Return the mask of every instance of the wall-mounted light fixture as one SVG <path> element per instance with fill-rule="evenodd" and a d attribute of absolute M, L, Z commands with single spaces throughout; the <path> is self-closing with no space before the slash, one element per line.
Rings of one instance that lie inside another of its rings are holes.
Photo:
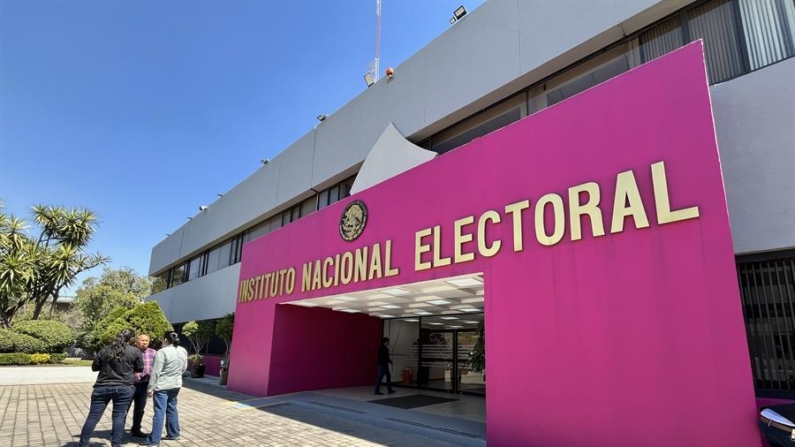
<path fill-rule="evenodd" d="M 323 121 L 328 118 L 328 115 L 324 114 L 322 114 L 317 116 L 317 119 L 322 122 Z"/>
<path fill-rule="evenodd" d="M 269 159 L 265 158 L 259 161 L 264 165 L 269 163 Z"/>
<path fill-rule="evenodd" d="M 192 220 L 192 217 L 187 217 L 188 220 Z"/>
<path fill-rule="evenodd" d="M 225 195 L 222 193 L 217 193 L 218 198 L 219 197 L 223 197 Z"/>
<path fill-rule="evenodd" d="M 364 79 L 368 87 L 372 86 L 375 82 L 371 72 L 369 72 L 364 75 Z"/>
<path fill-rule="evenodd" d="M 209 208 L 208 207 L 204 205 L 200 205 L 202 206 L 199 206 L 199 211 L 205 211 Z"/>
<path fill-rule="evenodd" d="M 464 6 L 461 6 L 455 10 L 452 18 L 448 21 L 451 25 L 455 23 L 457 21 L 462 19 L 467 13 L 467 12 Z"/>

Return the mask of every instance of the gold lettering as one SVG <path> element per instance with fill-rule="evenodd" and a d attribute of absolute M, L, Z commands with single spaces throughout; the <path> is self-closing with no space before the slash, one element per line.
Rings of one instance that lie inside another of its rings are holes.
<path fill-rule="evenodd" d="M 514 251 L 518 252 L 523 250 L 523 242 L 522 219 L 522 212 L 530 207 L 530 200 L 523 200 L 525 201 L 516 202 L 506 206 L 504 211 L 507 213 L 512 214 L 513 220 L 513 239 Z"/>
<path fill-rule="evenodd" d="M 422 262 L 422 254 L 430 251 L 430 245 L 423 245 L 422 240 L 425 237 L 430 236 L 433 231 L 429 228 L 415 232 L 415 271 L 420 271 L 430 269 L 432 265 L 430 262 Z"/>
<path fill-rule="evenodd" d="M 340 266 L 340 256 L 338 253 L 335 257 L 334 268 L 334 279 L 333 284 L 335 287 L 339 284 Z"/>
<path fill-rule="evenodd" d="M 564 205 L 561 197 L 553 193 L 544 195 L 540 198 L 536 206 L 535 213 L 535 231 L 538 242 L 546 246 L 551 246 L 560 242 L 564 235 L 565 227 Z M 553 231 L 551 235 L 546 233 L 545 210 L 548 203 L 553 206 Z"/>
<path fill-rule="evenodd" d="M 631 215 L 637 229 L 649 227 L 649 223 L 636 181 L 633 171 L 620 172 L 617 176 L 611 227 L 611 233 L 615 234 L 623 231 L 625 218 Z"/>
<path fill-rule="evenodd" d="M 454 226 L 454 255 L 455 263 L 461 263 L 471 261 L 475 259 L 474 253 L 463 253 L 463 244 L 473 241 L 473 236 L 471 233 L 467 234 L 462 234 L 463 227 L 474 223 L 474 216 L 468 216 L 466 217 L 455 221 Z"/>
<path fill-rule="evenodd" d="M 316 259 L 314 267 L 314 273 L 312 285 L 312 290 L 316 290 L 320 289 L 322 285 L 321 276 L 322 273 L 321 268 L 321 261 Z"/>
<path fill-rule="evenodd" d="M 501 240 L 495 240 L 490 248 L 486 246 L 487 239 L 486 236 L 486 222 L 491 221 L 494 223 L 500 223 L 501 219 L 500 214 L 490 209 L 481 215 L 478 222 L 478 250 L 480 254 L 485 257 L 493 257 L 498 253 L 501 247 Z"/>
<path fill-rule="evenodd" d="M 673 211 L 671 208 L 667 179 L 664 162 L 660 161 L 651 165 L 653 185 L 658 224 L 662 225 L 679 221 L 697 218 L 699 217 L 699 208 L 695 206 L 688 208 Z"/>
<path fill-rule="evenodd" d="M 311 281 L 312 265 L 312 261 L 304 263 L 303 267 L 302 278 L 302 284 L 301 291 L 306 292 L 311 290 Z"/>
<path fill-rule="evenodd" d="M 254 285 L 254 281 L 250 279 L 247 283 L 248 287 L 247 295 L 247 299 L 248 301 L 252 301 L 255 297 Z"/>
<path fill-rule="evenodd" d="M 354 273 L 354 277 L 353 281 L 357 282 L 366 280 L 367 276 L 368 259 L 368 247 L 364 247 L 362 248 L 357 248 L 356 253 Z"/>
<path fill-rule="evenodd" d="M 353 256 L 351 252 L 345 252 L 342 257 L 341 276 L 341 280 L 342 284 L 350 284 L 353 274 Z"/>
<path fill-rule="evenodd" d="M 295 278 L 296 272 L 295 268 L 292 267 L 288 269 L 287 274 L 287 289 L 286 291 L 288 295 L 292 294 L 294 290 L 295 284 Z"/>
<path fill-rule="evenodd" d="M 323 266 L 322 279 L 323 287 L 326 288 L 330 287 L 333 283 L 333 278 L 328 276 L 328 270 L 331 266 L 333 262 L 333 258 L 328 257 L 323 261 Z"/>
<path fill-rule="evenodd" d="M 441 227 L 442 226 L 438 225 L 433 228 L 434 243 L 433 246 L 433 264 L 434 268 L 439 267 L 446 266 L 451 264 L 451 258 L 441 258 Z"/>
<path fill-rule="evenodd" d="M 394 270 L 391 266 L 392 262 L 391 263 L 392 253 L 392 243 L 391 239 L 386 241 L 385 256 L 385 264 L 384 262 L 385 277 L 395 276 L 399 274 L 399 269 L 395 268 Z"/>
<path fill-rule="evenodd" d="M 279 271 L 279 288 L 278 295 L 280 296 L 284 294 L 285 281 L 285 277 L 287 272 L 286 268 Z"/>
<path fill-rule="evenodd" d="M 368 275 L 368 280 L 372 280 L 374 277 L 378 279 L 382 278 L 382 266 L 380 245 L 381 244 L 377 243 L 373 245 L 373 249 L 371 254 L 371 258 L 370 267 Z"/>
<path fill-rule="evenodd" d="M 594 182 L 589 182 L 569 188 L 569 205 L 570 213 L 571 241 L 582 240 L 581 216 L 588 214 L 591 224 L 593 237 L 605 236 L 602 212 L 599 207 L 600 199 L 600 189 L 598 184 Z M 588 201 L 584 204 L 580 204 L 580 194 L 584 192 L 588 194 Z"/>
<path fill-rule="evenodd" d="M 279 273 L 278 271 L 272 272 L 270 278 L 269 297 L 274 297 L 278 296 L 279 288 Z"/>

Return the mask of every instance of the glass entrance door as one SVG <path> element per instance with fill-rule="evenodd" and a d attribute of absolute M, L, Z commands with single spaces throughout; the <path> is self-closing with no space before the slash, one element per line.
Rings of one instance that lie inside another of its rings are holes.
<path fill-rule="evenodd" d="M 420 336 L 420 367 L 418 373 L 418 385 L 425 388 L 455 392 L 455 367 L 456 359 L 454 355 L 456 348 L 454 331 L 437 331 L 422 329 Z"/>

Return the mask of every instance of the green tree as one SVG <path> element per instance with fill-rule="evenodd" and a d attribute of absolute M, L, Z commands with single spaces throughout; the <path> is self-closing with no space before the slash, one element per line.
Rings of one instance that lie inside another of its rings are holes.
<path fill-rule="evenodd" d="M 39 230 L 38 237 L 31 234 L 26 220 L 6 214 L 2 203 L 0 203 L 0 326 L 8 328 L 17 312 L 27 304 L 33 305 L 33 320 L 38 319 L 45 305 L 50 302 L 50 315 L 54 310 L 55 302 L 61 290 L 73 284 L 78 274 L 108 262 L 110 259 L 99 254 L 89 255 L 83 254 L 97 229 L 96 216 L 91 210 L 37 205 L 32 208 L 32 217 Z"/>
<path fill-rule="evenodd" d="M 152 348 L 158 349 L 161 345 L 160 340 L 167 331 L 173 331 L 173 327 L 164 314 L 156 301 L 149 301 L 124 312 L 123 314 L 106 326 L 99 337 L 99 344 L 94 347 L 99 348 L 109 343 L 123 330 L 129 328 L 133 329 L 136 334 L 146 334 L 150 336 Z"/>
<path fill-rule="evenodd" d="M 200 363 L 203 359 L 202 352 L 212 336 L 215 332 L 215 325 L 213 321 L 206 321 L 193 321 L 187 322 L 182 328 L 182 334 L 188 337 L 192 345 L 194 354 L 191 356 L 195 364 L 196 363 Z"/>
<path fill-rule="evenodd" d="M 77 291 L 74 305 L 81 313 L 84 319 L 83 328 L 86 332 L 90 332 L 96 324 L 104 318 L 112 311 L 117 308 L 131 309 L 142 302 L 145 297 L 151 294 L 152 283 L 149 278 L 138 275 L 133 269 L 126 267 L 114 270 L 106 267 L 100 277 L 92 277 L 85 280 Z"/>
<path fill-rule="evenodd" d="M 215 335 L 219 337 L 225 344 L 226 350 L 225 357 L 229 358 L 230 346 L 231 340 L 232 340 L 234 324 L 234 313 L 227 314 L 216 323 L 215 331 Z"/>
<path fill-rule="evenodd" d="M 477 327 L 478 338 L 473 349 L 469 354 L 469 360 L 470 368 L 475 372 L 484 372 L 486 364 L 485 353 L 485 330 L 484 321 L 480 321 Z M 484 378 L 485 380 L 485 373 Z"/>

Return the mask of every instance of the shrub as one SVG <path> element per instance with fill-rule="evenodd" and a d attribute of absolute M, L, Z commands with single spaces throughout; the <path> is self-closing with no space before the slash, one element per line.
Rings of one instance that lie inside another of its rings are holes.
<path fill-rule="evenodd" d="M 41 364 L 48 363 L 50 360 L 50 355 L 45 353 L 46 354 L 42 354 L 38 353 L 36 354 L 32 354 L 30 357 L 30 363 L 33 364 Z"/>
<path fill-rule="evenodd" d="M 29 365 L 31 362 L 31 355 L 24 353 L 2 353 L 0 356 L 0 365 Z"/>
<path fill-rule="evenodd" d="M 53 352 L 61 352 L 74 342 L 74 336 L 70 328 L 66 325 L 60 322 L 51 320 L 33 320 L 29 321 L 21 321 L 14 324 L 12 330 L 17 333 L 28 335 L 40 340 L 43 343 L 40 352 L 52 353 Z"/>
<path fill-rule="evenodd" d="M 0 352 L 15 353 L 26 353 L 31 354 L 36 352 L 40 352 L 44 350 L 44 344 L 38 339 L 25 334 L 17 333 L 11 330 L 4 329 L 0 329 Z"/>
<path fill-rule="evenodd" d="M 121 307 L 117 307 L 96 324 L 92 331 L 84 337 L 85 346 L 94 350 L 94 351 L 98 351 L 105 345 L 102 341 L 102 337 L 107 328 L 115 321 L 124 315 L 128 309 Z"/>
<path fill-rule="evenodd" d="M 66 354 L 62 353 L 55 353 L 50 355 L 49 363 L 54 364 L 56 364 L 63 363 L 67 356 Z"/>
<path fill-rule="evenodd" d="M 160 349 L 160 341 L 166 331 L 173 331 L 173 327 L 164 314 L 156 301 L 150 301 L 139 305 L 127 311 L 121 316 L 107 326 L 102 333 L 99 339 L 100 343 L 100 347 L 108 344 L 123 330 L 129 328 L 133 329 L 137 335 L 146 334 L 150 336 L 151 340 L 151 346 L 155 349 Z"/>

